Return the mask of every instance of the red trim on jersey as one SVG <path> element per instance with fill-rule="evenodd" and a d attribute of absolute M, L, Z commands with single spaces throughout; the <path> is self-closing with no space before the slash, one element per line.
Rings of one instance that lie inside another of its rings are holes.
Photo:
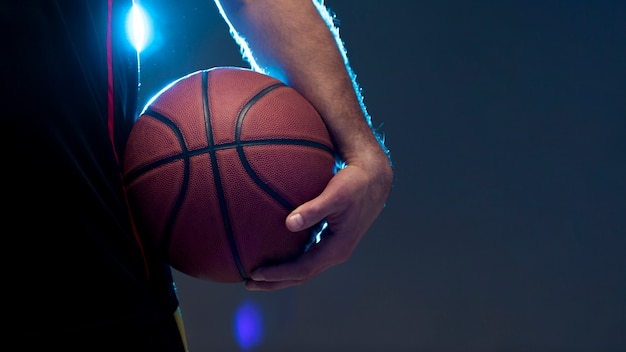
<path fill-rule="evenodd" d="M 107 37 L 106 41 L 107 51 L 107 66 L 108 70 L 107 74 L 108 84 L 108 106 L 107 115 L 109 135 L 112 143 L 115 147 L 114 138 L 114 113 L 115 115 L 114 106 L 114 83 L 113 79 L 112 46 L 112 0 L 108 0 L 107 25 Z M 117 154 L 114 147 L 114 151 L 116 154 L 117 159 Z"/>
<path fill-rule="evenodd" d="M 107 53 L 107 71 L 108 88 L 107 107 L 107 123 L 110 139 L 112 144 L 115 157 L 119 166 L 119 157 L 115 145 L 115 111 L 115 96 L 113 71 L 112 38 L 112 24 L 113 0 L 108 0 L 107 27 L 106 49 Z M 149 270 L 143 246 L 139 237 L 132 214 L 130 218 L 133 234 L 141 252 L 144 264 L 147 279 L 149 279 Z M 122 182 L 124 189 L 124 195 L 129 214 L 131 214 L 130 208 L 124 183 Z M 121 173 L 119 177 L 124 177 Z"/>

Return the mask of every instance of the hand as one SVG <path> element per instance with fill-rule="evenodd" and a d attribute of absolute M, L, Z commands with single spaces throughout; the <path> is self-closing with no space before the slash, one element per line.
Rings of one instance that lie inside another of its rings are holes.
<path fill-rule="evenodd" d="M 290 231 L 296 232 L 315 225 L 324 219 L 328 222 L 328 233 L 324 239 L 293 261 L 260 268 L 251 273 L 251 279 L 244 284 L 248 290 L 260 290 L 269 291 L 302 284 L 333 266 L 347 261 L 368 229 L 381 212 L 390 191 L 393 176 L 387 157 L 383 161 L 379 154 L 376 165 L 366 168 L 357 163 L 349 164 L 332 178 L 323 192 L 316 198 L 296 208 L 286 219 L 286 225 Z"/>

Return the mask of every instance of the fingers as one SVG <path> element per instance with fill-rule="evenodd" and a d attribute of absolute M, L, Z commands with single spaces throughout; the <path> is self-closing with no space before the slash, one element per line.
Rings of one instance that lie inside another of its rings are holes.
<path fill-rule="evenodd" d="M 379 181 L 360 168 L 348 165 L 334 176 L 320 195 L 314 199 L 296 208 L 285 220 L 286 227 L 292 231 L 299 231 L 310 228 L 318 224 L 323 220 L 327 221 L 329 233 L 322 241 L 312 247 L 293 261 L 271 266 L 259 268 L 250 274 L 251 280 L 245 283 L 247 290 L 275 290 L 291 286 L 301 285 L 331 267 L 346 261 L 352 254 L 360 240 L 382 209 L 388 192 L 388 183 Z"/>
<path fill-rule="evenodd" d="M 245 282 L 245 288 L 250 291 L 272 291 L 294 286 L 301 285 L 305 281 L 297 281 L 295 280 L 289 281 L 269 282 L 249 280 Z"/>
<path fill-rule="evenodd" d="M 296 260 L 275 265 L 262 267 L 252 272 L 250 276 L 253 281 L 264 287 L 271 286 L 270 283 L 284 282 L 293 285 L 302 282 L 324 270 L 330 265 L 327 264 L 319 265 L 326 262 L 322 260 L 323 255 L 320 252 L 322 248 L 320 243 L 302 255 Z"/>
<path fill-rule="evenodd" d="M 276 290 L 292 286 L 301 285 L 317 275 L 333 266 L 346 261 L 350 256 L 352 247 L 345 243 L 341 238 L 331 235 L 292 262 L 288 262 L 272 266 L 268 266 L 259 268 L 250 274 L 251 279 L 245 283 L 246 289 L 254 291 L 267 291 Z"/>
<path fill-rule="evenodd" d="M 260 268 L 250 274 L 251 278 L 245 284 L 246 289 L 267 291 L 280 289 L 301 284 L 325 270 L 337 262 L 333 255 L 333 248 L 328 246 L 333 241 L 329 239 L 316 244 L 295 260 L 277 265 Z M 327 216 L 335 211 L 332 199 L 333 193 L 331 182 L 320 195 L 312 200 L 301 205 L 292 211 L 285 220 L 286 227 L 292 232 L 296 232 L 312 228 L 319 225 Z"/>

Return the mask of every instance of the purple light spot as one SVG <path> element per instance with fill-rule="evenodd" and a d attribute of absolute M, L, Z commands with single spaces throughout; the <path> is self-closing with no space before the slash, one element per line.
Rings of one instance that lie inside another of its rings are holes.
<path fill-rule="evenodd" d="M 240 348 L 244 351 L 248 351 L 257 346 L 261 342 L 263 333 L 263 326 L 262 315 L 258 304 L 250 300 L 242 302 L 236 312 L 234 322 L 235 335 Z"/>

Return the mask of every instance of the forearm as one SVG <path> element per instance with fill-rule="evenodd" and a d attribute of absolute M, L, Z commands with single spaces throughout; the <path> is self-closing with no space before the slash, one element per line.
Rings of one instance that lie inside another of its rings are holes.
<path fill-rule="evenodd" d="M 250 50 L 247 54 L 251 64 L 264 72 L 280 78 L 297 90 L 311 102 L 323 117 L 344 160 L 348 161 L 357 160 L 365 154 L 377 155 L 382 151 L 368 122 L 342 51 L 329 27 L 311 0 L 299 0 L 243 1 L 223 0 L 218 2 L 221 6 L 223 14 L 241 39 L 239 44 Z"/>

